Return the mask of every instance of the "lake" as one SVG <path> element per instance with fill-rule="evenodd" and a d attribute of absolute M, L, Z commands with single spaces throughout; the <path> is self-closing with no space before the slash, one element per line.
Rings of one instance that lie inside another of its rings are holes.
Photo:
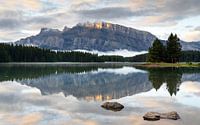
<path fill-rule="evenodd" d="M 83 125 L 162 125 L 199 125 L 200 121 L 199 117 L 200 111 L 200 68 L 148 68 L 136 67 L 132 64 L 103 64 L 97 64 L 93 63 L 89 64 L 67 64 L 63 63 L 59 64 L 55 63 L 51 64 L 40 63 L 38 64 L 0 64 L 0 125 Z M 143 115 L 148 111 L 163 112 L 177 111 L 181 118 L 180 120 L 175 121 L 171 120 L 147 121 L 143 121 Z M 123 110 L 116 112 L 111 111 L 101 108 L 101 104 L 107 101 L 116 101 L 126 106 Z"/>

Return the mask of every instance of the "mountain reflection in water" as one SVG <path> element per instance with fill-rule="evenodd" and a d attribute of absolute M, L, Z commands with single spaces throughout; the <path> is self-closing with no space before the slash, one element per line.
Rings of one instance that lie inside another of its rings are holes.
<path fill-rule="evenodd" d="M 115 99 L 140 93 L 149 91 L 154 87 L 157 91 L 165 82 L 166 88 L 171 96 L 176 95 L 182 82 L 187 81 L 200 81 L 200 68 L 143 68 L 141 69 L 132 67 L 114 66 L 108 66 L 110 67 L 102 66 L 16 66 L 10 65 L 12 66 L 0 66 L 0 81 L 8 81 L 13 80 L 18 82 L 29 86 L 38 88 L 44 96 L 45 95 L 54 94 L 62 92 L 65 96 L 72 95 L 78 98 L 89 100 L 106 100 Z"/>

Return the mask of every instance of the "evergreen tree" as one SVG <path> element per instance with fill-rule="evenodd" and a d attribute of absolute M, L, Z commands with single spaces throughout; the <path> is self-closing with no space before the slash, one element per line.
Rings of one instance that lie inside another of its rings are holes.
<path fill-rule="evenodd" d="M 153 43 L 152 47 L 149 48 L 148 61 L 153 62 L 161 62 L 165 60 L 165 48 L 159 39 L 156 39 Z"/>
<path fill-rule="evenodd" d="M 0 46 L 0 62 L 9 62 L 10 58 L 9 59 L 9 54 L 8 53 L 4 47 L 5 46 Z"/>
<path fill-rule="evenodd" d="M 174 63 L 178 62 L 181 55 L 181 46 L 179 42 L 179 39 L 176 34 L 174 36 L 171 32 L 171 34 L 168 39 L 167 44 L 167 48 L 166 46 L 167 50 L 167 62 Z"/>
<path fill-rule="evenodd" d="M 179 39 L 175 33 L 175 35 L 171 34 L 168 39 L 166 47 L 164 46 L 163 45 L 160 41 L 161 40 L 156 39 L 153 43 L 152 47 L 149 48 L 148 61 L 153 62 L 165 62 L 174 63 L 178 62 L 181 56 L 181 46 L 179 42 Z"/>

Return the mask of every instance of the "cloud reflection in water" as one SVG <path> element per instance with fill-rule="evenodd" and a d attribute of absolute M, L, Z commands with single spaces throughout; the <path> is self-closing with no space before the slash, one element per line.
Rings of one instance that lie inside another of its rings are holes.
<path fill-rule="evenodd" d="M 154 88 L 148 92 L 143 93 L 131 96 L 124 97 L 117 100 L 125 106 L 125 109 L 120 112 L 115 113 L 110 111 L 104 110 L 99 106 L 102 102 L 79 100 L 75 97 L 71 96 L 66 97 L 61 93 L 43 96 L 38 88 L 33 88 L 25 85 L 21 85 L 20 83 L 8 81 L 9 82 L 2 82 L 0 85 L 0 116 L 1 124 L 10 125 L 10 124 L 17 125 L 29 124 L 30 125 L 46 125 L 44 124 L 54 125 L 58 124 L 63 125 L 67 124 L 68 125 L 100 125 L 107 124 L 120 125 L 124 123 L 128 125 L 133 123 L 137 125 L 160 125 L 158 124 L 167 125 L 188 124 L 193 125 L 197 125 L 199 122 L 198 115 L 200 112 L 200 108 L 192 105 L 186 105 L 179 100 L 179 98 L 185 98 L 185 95 L 193 93 L 191 96 L 195 97 L 199 99 L 199 96 L 195 93 L 200 91 L 199 82 L 185 82 L 181 84 L 179 95 L 171 97 L 164 91 L 168 91 L 165 89 L 166 85 L 161 86 L 161 88 L 156 92 Z M 173 121 L 163 120 L 156 122 L 149 122 L 143 121 L 142 116 L 145 112 L 151 110 L 164 112 L 167 111 L 175 110 L 180 113 L 182 120 L 178 121 Z M 192 88 L 186 87 L 188 86 Z"/>

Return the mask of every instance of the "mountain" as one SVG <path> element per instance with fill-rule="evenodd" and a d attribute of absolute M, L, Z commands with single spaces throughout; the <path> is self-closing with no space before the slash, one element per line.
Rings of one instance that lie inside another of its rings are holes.
<path fill-rule="evenodd" d="M 152 43 L 152 41 L 157 37 L 152 34 L 148 32 L 136 30 L 136 29 L 125 27 L 120 25 L 102 22 L 98 22 L 100 23 L 90 23 L 78 24 L 74 27 L 70 28 L 65 27 L 63 31 L 61 31 L 54 29 L 42 28 L 39 34 L 35 36 L 27 37 L 29 38 L 22 39 L 16 42 L 17 44 L 32 45 L 44 48 L 60 50 L 75 50 L 79 49 L 84 50 L 89 50 L 108 51 L 112 51 L 121 49 L 125 49 L 133 51 L 143 51 L 147 50 Z"/>
<path fill-rule="evenodd" d="M 182 41 L 180 42 L 182 46 L 182 50 L 195 50 L 200 51 L 200 41 L 198 42 L 186 42 Z"/>
<path fill-rule="evenodd" d="M 37 46 L 43 48 L 45 48 L 57 50 L 86 50 L 93 51 L 93 50 L 105 52 L 110 51 L 120 50 L 137 51 L 137 52 L 142 51 L 147 51 L 156 37 L 156 36 L 148 32 L 139 30 L 133 28 L 122 26 L 117 24 L 113 24 L 104 22 L 98 22 L 92 23 L 86 22 L 88 23 L 78 24 L 71 28 L 66 27 L 61 31 L 56 29 L 42 28 L 39 34 L 17 41 L 16 44 L 21 44 L 26 45 Z M 191 43 L 181 41 L 181 43 L 183 50 L 200 50 L 200 42 L 189 42 Z"/>

